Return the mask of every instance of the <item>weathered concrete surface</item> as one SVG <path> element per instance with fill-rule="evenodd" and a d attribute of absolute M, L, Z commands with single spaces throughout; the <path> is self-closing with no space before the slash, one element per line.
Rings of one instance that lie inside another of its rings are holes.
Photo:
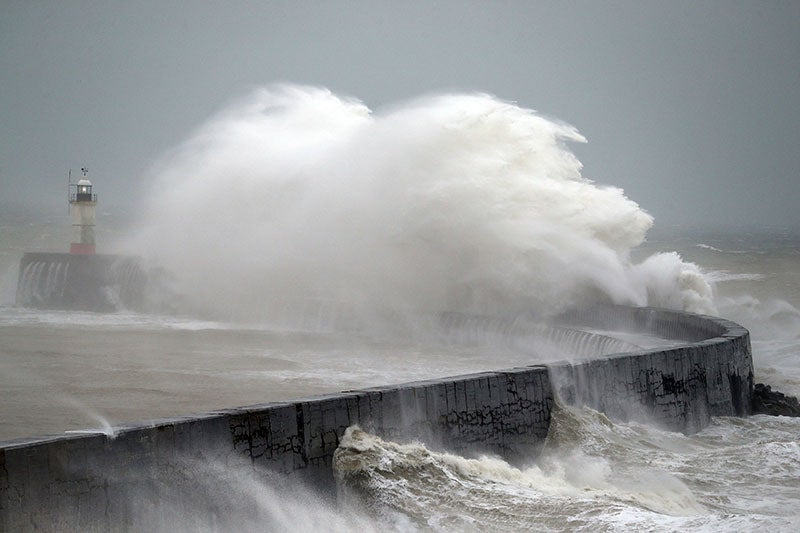
<path fill-rule="evenodd" d="M 565 402 L 589 406 L 618 419 L 636 419 L 653 422 L 669 429 L 691 433 L 698 431 L 708 425 L 711 416 L 744 416 L 750 414 L 753 385 L 752 356 L 748 331 L 735 323 L 717 318 L 649 308 L 614 307 L 612 312 L 599 308 L 573 314 L 570 318 L 576 323 L 620 330 L 646 331 L 663 337 L 693 341 L 681 346 L 627 354 L 620 354 L 574 364 L 565 363 L 550 366 L 553 385 Z"/>
<path fill-rule="evenodd" d="M 195 480 L 198 465 L 211 465 L 229 472 L 277 472 L 324 489 L 332 486 L 331 458 L 346 427 L 356 424 L 383 437 L 402 440 L 416 438 L 435 448 L 446 448 L 463 454 L 496 453 L 513 461 L 534 455 L 546 437 L 555 399 L 592 406 L 614 417 L 646 419 L 675 430 L 693 432 L 707 425 L 712 415 L 741 416 L 748 414 L 752 389 L 752 361 L 748 331 L 722 319 L 658 310 L 617 307 L 572 313 L 570 321 L 605 328 L 628 329 L 692 341 L 678 347 L 609 356 L 590 361 L 520 368 L 361 390 L 291 402 L 257 405 L 191 417 L 155 421 L 134 427 L 118 428 L 117 435 L 73 435 L 0 443 L 0 530 L 118 530 L 142 528 L 141 509 L 176 491 L 191 493 L 206 490 Z M 220 507 L 208 513 L 225 513 Z"/>

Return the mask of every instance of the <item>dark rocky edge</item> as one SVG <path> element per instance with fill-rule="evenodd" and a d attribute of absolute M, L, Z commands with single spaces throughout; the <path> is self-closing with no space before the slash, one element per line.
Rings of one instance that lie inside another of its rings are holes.
<path fill-rule="evenodd" d="M 754 389 L 752 399 L 752 414 L 764 414 L 776 416 L 781 416 L 800 417 L 800 403 L 796 397 L 786 395 L 780 392 L 772 390 L 771 386 L 760 383 L 756 383 Z"/>

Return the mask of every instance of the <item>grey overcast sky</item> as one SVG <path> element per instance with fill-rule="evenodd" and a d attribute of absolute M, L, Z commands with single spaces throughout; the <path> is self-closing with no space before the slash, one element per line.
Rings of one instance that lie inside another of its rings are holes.
<path fill-rule="evenodd" d="M 150 165 L 231 100 L 260 85 L 281 81 L 326 86 L 336 93 L 357 97 L 374 110 L 428 93 L 454 90 L 487 92 L 575 125 L 590 142 L 572 147 L 585 166 L 584 177 L 620 187 L 656 218 L 656 225 L 800 225 L 800 2 L 796 1 L 396 1 L 156 1 L 0 0 L 0 208 L 18 203 L 51 209 L 63 202 L 67 170 L 87 166 L 106 207 L 135 210 Z"/>

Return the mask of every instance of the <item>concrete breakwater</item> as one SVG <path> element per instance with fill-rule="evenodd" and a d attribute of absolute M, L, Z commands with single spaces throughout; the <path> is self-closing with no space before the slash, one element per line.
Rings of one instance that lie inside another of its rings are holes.
<path fill-rule="evenodd" d="M 333 487 L 332 456 L 346 427 L 356 424 L 383 437 L 396 440 L 419 439 L 434 448 L 445 448 L 462 454 L 495 453 L 515 462 L 535 455 L 547 435 L 556 398 L 594 408 L 620 419 L 643 419 L 677 431 L 696 432 L 708 424 L 711 416 L 743 416 L 750 413 L 753 373 L 749 334 L 744 328 L 725 320 L 651 308 L 611 307 L 585 310 L 563 317 L 563 323 L 605 330 L 634 331 L 684 341 L 673 347 L 616 354 L 579 362 L 532 366 L 353 391 L 283 403 L 264 404 L 116 428 L 115 434 L 73 434 L 0 443 L 0 530 L 118 530 L 140 526 L 141 508 L 168 494 L 203 490 L 195 478 L 199 465 L 213 465 L 233 476 L 257 472 L 266 476 L 279 475 L 303 481 L 324 490 Z M 224 512 L 211 507 L 208 513 Z"/>
<path fill-rule="evenodd" d="M 62 253 L 28 252 L 20 261 L 16 298 L 17 305 L 36 308 L 82 310 L 108 312 L 123 308 L 139 308 L 142 304 L 146 282 L 146 275 L 137 257 L 117 255 L 77 255 Z"/>

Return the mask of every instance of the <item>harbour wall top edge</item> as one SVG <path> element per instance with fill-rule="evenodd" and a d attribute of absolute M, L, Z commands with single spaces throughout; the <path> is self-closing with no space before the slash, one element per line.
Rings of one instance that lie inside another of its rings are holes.
<path fill-rule="evenodd" d="M 712 416 L 744 416 L 750 413 L 753 385 L 752 357 L 748 330 L 727 320 L 672 311 L 617 306 L 573 312 L 574 321 L 601 329 L 610 325 L 625 326 L 680 341 L 667 347 L 551 364 L 540 364 L 354 390 L 286 401 L 236 407 L 194 415 L 149 420 L 115 426 L 107 433 L 76 433 L 0 442 L 0 530 L 148 530 L 148 524 L 139 518 L 159 511 L 159 501 L 194 501 L 199 467 L 220 464 L 228 476 L 282 476 L 282 485 L 291 479 L 325 493 L 336 494 L 333 459 L 346 429 L 356 424 L 381 437 L 398 441 L 419 440 L 429 447 L 470 456 L 488 453 L 522 466 L 537 457 L 547 438 L 558 404 L 587 406 L 619 420 L 643 420 L 671 430 L 693 433 L 709 425 Z M 209 512 L 199 523 L 215 523 L 217 506 L 207 509 L 190 508 L 192 513 Z M 233 499 L 225 512 L 235 514 L 240 501 Z"/>
<path fill-rule="evenodd" d="M 686 340 L 686 343 L 664 348 L 645 349 L 635 352 L 615 353 L 602 356 L 602 360 L 609 360 L 661 353 L 675 352 L 694 345 L 703 346 L 717 345 L 733 339 L 745 339 L 749 350 L 749 331 L 737 323 L 718 317 L 652 307 L 631 307 L 620 305 L 608 305 L 577 310 L 559 317 L 559 322 L 569 321 L 574 324 L 625 327 L 633 324 L 643 327 L 639 332 L 658 334 L 668 333 L 672 339 Z M 536 369 L 542 370 L 584 366 L 592 363 L 593 359 L 577 360 L 565 359 L 544 364 L 539 363 L 518 367 L 447 376 L 394 384 L 387 384 L 279 401 L 217 409 L 213 411 L 153 419 L 123 422 L 113 427 L 113 435 L 99 430 L 95 432 L 91 430 L 60 434 L 25 437 L 0 442 L 0 450 L 45 445 L 58 441 L 76 441 L 95 438 L 112 438 L 128 432 L 177 425 L 202 419 L 221 418 L 231 415 L 325 401 L 334 398 L 352 397 L 369 393 L 382 392 L 398 389 L 412 389 L 429 385 L 483 378 L 504 374 L 526 372 Z M 60 254 L 32 252 L 25 255 L 47 256 Z M 671 322 L 673 327 L 663 328 L 665 322 Z"/>

